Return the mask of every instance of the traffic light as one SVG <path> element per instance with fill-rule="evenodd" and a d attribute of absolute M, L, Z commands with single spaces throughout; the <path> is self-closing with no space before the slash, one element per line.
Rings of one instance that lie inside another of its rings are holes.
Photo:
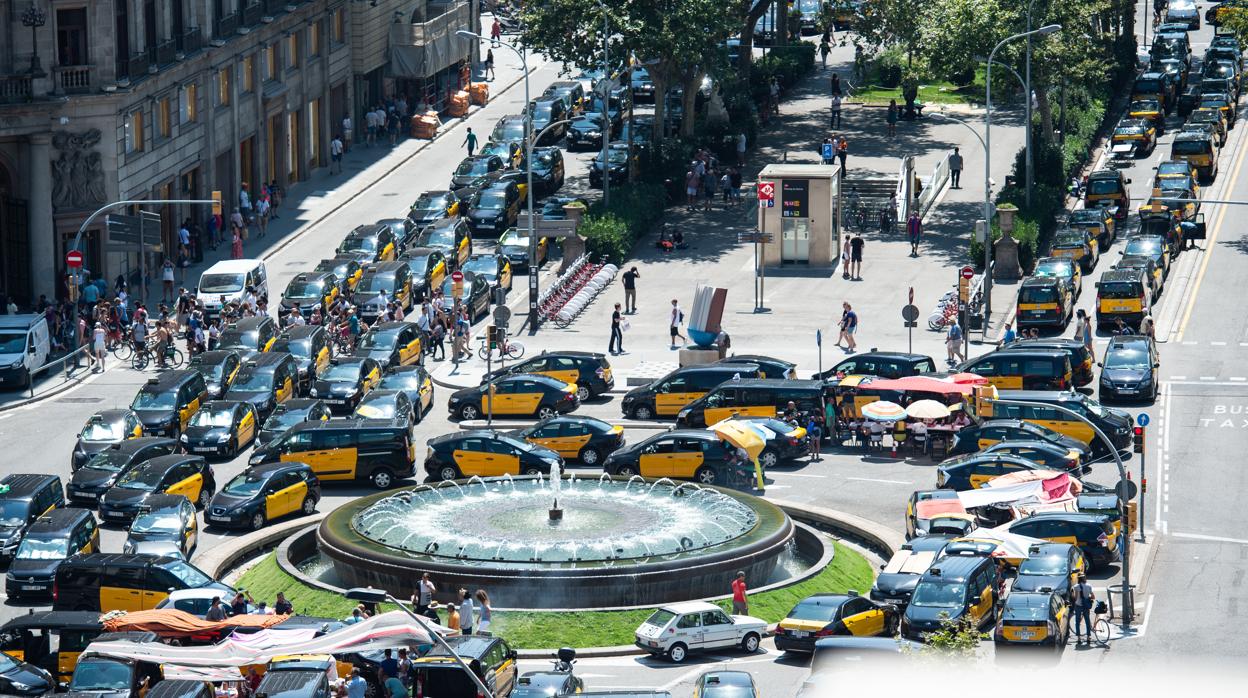
<path fill-rule="evenodd" d="M 1145 437 L 1145 428 L 1141 426 L 1135 426 L 1133 430 L 1133 453 L 1142 454 L 1144 453 Z"/>
<path fill-rule="evenodd" d="M 210 194 L 213 202 L 212 207 L 212 213 L 214 216 L 218 216 L 222 215 L 222 194 L 220 190 L 215 190 Z"/>
<path fill-rule="evenodd" d="M 506 334 L 506 327 L 490 326 L 486 329 L 489 333 L 491 348 L 499 348 L 505 344 Z"/>
<path fill-rule="evenodd" d="M 486 335 L 489 349 L 493 350 L 498 347 L 497 342 L 496 327 L 492 325 L 486 326 Z"/>

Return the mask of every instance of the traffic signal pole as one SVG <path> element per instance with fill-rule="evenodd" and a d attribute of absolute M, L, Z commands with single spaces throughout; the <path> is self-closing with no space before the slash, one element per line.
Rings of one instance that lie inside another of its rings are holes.
<path fill-rule="evenodd" d="M 1146 521 L 1145 508 L 1147 497 L 1146 457 L 1145 436 L 1145 428 L 1141 426 L 1135 426 L 1133 439 L 1134 451 L 1140 459 L 1140 497 L 1138 507 L 1137 527 L 1140 535 L 1140 542 L 1146 542 L 1146 536 L 1144 522 Z"/>

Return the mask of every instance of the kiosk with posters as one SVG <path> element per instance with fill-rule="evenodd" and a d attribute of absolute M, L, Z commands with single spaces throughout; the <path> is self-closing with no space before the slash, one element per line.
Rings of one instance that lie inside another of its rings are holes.
<path fill-rule="evenodd" d="M 840 225 L 836 210 L 839 205 L 841 181 L 838 167 L 818 164 L 792 164 L 784 163 L 765 166 L 759 176 L 760 181 L 775 182 L 774 206 L 759 206 L 759 229 L 765 232 L 769 241 L 763 243 L 763 264 L 768 267 L 787 265 L 808 265 L 814 267 L 833 267 L 837 265 L 840 253 Z"/>

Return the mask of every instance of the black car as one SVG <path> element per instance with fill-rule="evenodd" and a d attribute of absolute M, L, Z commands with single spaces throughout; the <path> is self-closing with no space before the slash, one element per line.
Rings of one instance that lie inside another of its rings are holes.
<path fill-rule="evenodd" d="M 1101 402 L 1112 400 L 1155 400 L 1159 390 L 1159 356 L 1154 342 L 1151 337 L 1142 336 L 1121 336 L 1111 338 L 1101 362 L 1102 369 L 1099 385 L 1099 397 Z"/>
<path fill-rule="evenodd" d="M 587 111 L 583 115 L 572 120 L 568 125 L 566 140 L 567 149 L 572 152 L 583 150 L 594 150 L 601 149 L 604 129 L 604 118 L 601 113 Z M 616 136 L 614 132 L 608 136 Z"/>
<path fill-rule="evenodd" d="M 99 513 L 102 521 L 130 523 L 150 494 L 182 494 L 202 508 L 209 502 L 215 490 L 215 479 L 212 469 L 202 457 L 176 454 L 151 459 L 132 469 L 118 479 L 115 485 L 100 498 Z"/>
<path fill-rule="evenodd" d="M 628 121 L 624 122 L 619 138 L 623 142 L 630 143 L 640 151 L 646 150 L 652 142 L 655 128 L 653 115 L 633 115 Z"/>
<path fill-rule="evenodd" d="M 512 286 L 512 278 L 510 262 L 506 257 L 498 254 L 473 254 L 463 266 L 463 270 L 474 272 L 488 282 L 492 288 L 500 288 L 503 294 L 509 292 Z"/>
<path fill-rule="evenodd" d="M 434 385 L 430 376 L 422 365 L 409 365 L 396 367 L 384 373 L 377 389 L 390 390 L 397 390 L 406 393 L 413 406 L 416 421 L 421 421 L 425 413 L 432 408 L 434 393 Z"/>
<path fill-rule="evenodd" d="M 71 464 L 72 469 L 76 469 L 88 461 L 91 456 L 125 440 L 141 436 L 143 432 L 142 424 L 136 412 L 129 409 L 109 409 L 97 412 L 90 417 L 80 432 L 72 455 Z"/>
<path fill-rule="evenodd" d="M 506 166 L 504 160 L 497 155 L 478 155 L 463 159 L 455 170 L 450 182 L 450 189 L 455 190 L 470 186 L 493 173 L 502 171 Z"/>
<path fill-rule="evenodd" d="M 900 352 L 878 352 L 874 351 L 855 355 L 843 360 L 824 372 L 815 374 L 814 379 L 831 380 L 840 375 L 867 375 L 890 379 L 935 373 L 935 361 L 928 355 Z"/>
<path fill-rule="evenodd" d="M 489 313 L 490 297 L 490 284 L 476 273 L 465 271 L 463 275 L 463 290 L 461 299 L 464 306 L 468 310 L 470 322 L 475 322 Z M 442 296 L 439 302 L 444 311 L 451 311 L 455 304 L 453 280 L 447 277 L 442 284 Z"/>
<path fill-rule="evenodd" d="M 178 448 L 177 440 L 161 437 L 141 437 L 116 444 L 93 456 L 81 467 L 74 472 L 66 487 L 67 498 L 73 505 L 94 507 L 100 498 L 117 480 L 139 464 L 155 457 L 173 454 Z"/>
<path fill-rule="evenodd" d="M 614 378 L 611 367 L 605 356 L 600 353 L 577 351 L 545 351 L 540 354 L 508 366 L 491 371 L 483 375 L 481 383 L 484 384 L 498 377 L 527 373 L 543 375 L 577 387 L 577 396 L 582 402 L 607 392 L 614 387 Z"/>
<path fill-rule="evenodd" d="M 368 357 L 340 357 L 333 361 L 330 368 L 315 382 L 310 392 L 310 397 L 322 399 L 336 414 L 349 414 L 358 405 L 364 394 L 375 387 L 380 380 L 381 368 L 376 360 Z"/>
<path fill-rule="evenodd" d="M 771 379 L 797 379 L 796 364 L 787 360 L 761 355 L 739 355 L 734 354 L 716 363 L 720 365 L 748 364 L 760 371 L 762 378 Z"/>
<path fill-rule="evenodd" d="M 1142 272 L 1147 280 L 1151 291 L 1151 299 L 1155 302 L 1164 288 L 1165 276 L 1163 271 L 1152 258 L 1142 255 L 1125 255 L 1113 266 L 1113 270 L 1138 270 Z"/>
<path fill-rule="evenodd" d="M 341 255 L 328 259 L 321 260 L 313 271 L 333 273 L 340 285 L 340 292 L 345 295 L 351 293 L 362 274 L 362 265 L 359 259 L 353 256 Z"/>
<path fill-rule="evenodd" d="M 496 236 L 500 235 L 509 228 L 516 225 L 520 214 L 520 198 L 519 188 L 512 182 L 498 182 L 482 189 L 474 196 L 466 217 L 468 226 L 473 235 L 481 236 L 485 235 Z M 427 241 L 421 240 L 421 244 L 429 245 Z"/>
<path fill-rule="evenodd" d="M 675 479 L 689 479 L 708 485 L 724 482 L 729 458 L 729 446 L 714 433 L 708 430 L 683 429 L 659 433 L 640 442 L 626 446 L 610 454 L 603 462 L 603 471 L 610 475 L 627 478 L 637 475 L 648 478 L 668 477 Z"/>
<path fill-rule="evenodd" d="M 38 696 L 52 693 L 56 688 L 56 682 L 50 673 L 43 669 L 19 660 L 5 653 L 0 653 L 0 695 Z"/>
<path fill-rule="evenodd" d="M 484 430 L 455 431 L 429 440 L 423 468 L 431 478 L 437 480 L 453 480 L 472 476 L 491 477 L 548 474 L 554 467 L 563 467 L 563 460 L 555 451 L 513 437 L 508 434 Z"/>
<path fill-rule="evenodd" d="M 280 313 L 283 318 L 296 308 L 305 319 L 310 317 L 314 309 L 319 308 L 326 313 L 340 293 L 341 286 L 337 278 L 332 272 L 312 271 L 297 274 L 289 283 L 281 299 Z"/>
<path fill-rule="evenodd" d="M 533 118 L 532 129 L 537 139 L 536 146 L 545 145 L 558 142 L 564 135 L 566 128 L 566 121 L 570 115 L 566 103 L 560 98 L 538 99 L 531 104 L 529 110 Z"/>
<path fill-rule="evenodd" d="M 367 356 L 376 360 L 383 369 L 418 363 L 422 360 L 422 333 L 415 323 L 403 321 L 376 323 L 359 341 L 353 354 L 355 356 Z"/>
<path fill-rule="evenodd" d="M 207 401 L 192 418 L 179 438 L 184 452 L 233 458 L 240 451 L 254 442 L 259 425 L 259 420 L 255 407 L 249 402 L 231 400 Z"/>
<path fill-rule="evenodd" d="M 361 320 L 370 324 L 386 313 L 389 304 L 393 303 L 405 310 L 410 308 L 413 301 L 411 271 L 407 263 L 400 261 L 390 261 L 366 265 L 364 274 L 356 288 L 353 299 Z"/>
<path fill-rule="evenodd" d="M 270 416 L 264 423 L 256 438 L 256 448 L 261 448 L 282 434 L 293 425 L 306 421 L 321 421 L 330 419 L 332 415 L 329 409 L 322 400 L 310 398 L 297 398 L 278 405 Z"/>
<path fill-rule="evenodd" d="M 58 507 L 40 516 L 29 528 L 8 568 L 5 580 L 5 591 L 10 599 L 29 597 L 49 597 L 53 594 L 56 571 L 63 560 L 80 553 L 99 552 L 99 536 L 97 523 L 90 510 L 70 507 Z"/>
<path fill-rule="evenodd" d="M 252 466 L 233 478 L 212 499 L 205 511 L 205 518 L 208 525 L 230 528 L 244 526 L 257 531 L 268 522 L 291 514 L 307 516 L 314 514 L 321 495 L 320 482 L 309 465 L 296 462 L 280 462 Z"/>
<path fill-rule="evenodd" d="M 271 353 L 287 353 L 294 359 L 298 367 L 299 375 L 299 393 L 306 393 L 312 382 L 328 365 L 331 355 L 329 333 L 323 325 L 291 325 L 274 342 Z"/>
<path fill-rule="evenodd" d="M 421 303 L 429 297 L 432 289 L 439 287 L 449 271 L 446 258 L 442 250 L 428 247 L 421 247 L 417 246 L 405 250 L 399 261 L 404 263 L 408 266 L 412 282 L 413 294 L 413 303 Z"/>
<path fill-rule="evenodd" d="M 1046 587 L 1059 594 L 1069 598 L 1079 575 L 1086 572 L 1087 563 L 1078 547 L 1069 543 L 1058 543 L 1047 542 L 1030 545 L 1027 558 L 1020 563 L 1018 574 L 1011 588 L 1011 593 L 1019 591 L 1028 592 L 1036 592 Z"/>
<path fill-rule="evenodd" d="M 559 190 L 563 186 L 565 177 L 565 165 L 562 150 L 554 146 L 537 148 L 533 149 L 533 176 L 534 196 L 548 196 Z M 522 160 L 520 170 L 527 170 L 527 162 Z"/>
<path fill-rule="evenodd" d="M 416 241 L 417 247 L 436 249 L 442 251 L 448 264 L 452 267 L 457 268 L 472 254 L 472 243 L 471 230 L 467 220 L 462 217 L 442 219 L 423 230 Z"/>
<path fill-rule="evenodd" d="M 529 127 L 529 116 L 525 115 L 510 115 L 502 117 L 498 120 L 490 135 L 488 140 L 493 143 L 510 145 L 515 144 L 523 148 L 525 144 L 526 131 Z M 527 131 L 531 135 L 535 131 Z"/>
<path fill-rule="evenodd" d="M 803 427 L 795 426 L 783 420 L 769 417 L 753 417 L 739 415 L 731 418 L 751 422 L 763 427 L 771 436 L 767 437 L 765 447 L 758 457 L 760 465 L 766 470 L 786 461 L 794 460 L 808 455 L 810 451 L 810 438 Z"/>
<path fill-rule="evenodd" d="M 1079 453 L 1047 441 L 1031 440 L 1020 440 L 1018 441 L 1004 441 L 990 445 L 982 452 L 986 454 L 995 454 L 1002 453 L 1017 456 L 1034 462 L 1047 469 L 1071 473 L 1077 475 L 1082 472 L 1090 472 L 1090 466 L 1082 462 Z"/>
<path fill-rule="evenodd" d="M 130 525 L 123 548 L 123 554 L 147 554 L 176 557 L 189 560 L 197 547 L 199 531 L 195 506 L 184 495 L 155 494 L 149 496 Z"/>
<path fill-rule="evenodd" d="M 541 216 L 542 220 L 565 220 L 567 216 L 564 207 L 569 204 L 578 204 L 587 210 L 589 206 L 589 202 L 585 199 L 581 197 L 561 196 L 554 196 L 545 200 L 539 212 Z"/>
<path fill-rule="evenodd" d="M 203 376 L 207 386 L 207 399 L 220 399 L 227 392 L 242 364 L 242 356 L 239 351 L 230 349 L 201 352 L 192 356 L 187 367 L 198 372 Z"/>
<path fill-rule="evenodd" d="M 509 698 L 555 698 L 559 696 L 573 696 L 581 693 L 584 689 L 583 681 L 570 672 L 552 671 L 532 671 L 523 673 L 518 679 L 515 687 Z"/>
<path fill-rule="evenodd" d="M 336 250 L 337 254 L 353 257 L 362 264 L 392 260 L 397 257 L 399 240 L 390 226 L 382 224 L 359 225 L 347 234 Z"/>
<path fill-rule="evenodd" d="M 612 90 L 606 105 L 606 112 L 608 120 L 612 126 L 612 133 L 617 133 L 621 130 L 623 122 L 623 115 L 631 103 L 629 87 L 619 86 Z M 602 95 L 596 91 L 592 96 L 587 112 L 602 114 L 603 110 Z"/>
<path fill-rule="evenodd" d="M 300 381 L 299 368 L 293 356 L 287 353 L 267 352 L 246 362 L 230 389 L 225 395 L 225 399 L 250 402 L 255 408 L 260 419 L 265 419 L 277 405 L 296 396 L 298 386 Z"/>
<path fill-rule="evenodd" d="M 464 203 L 454 191 L 448 190 L 423 192 L 412 205 L 407 218 L 407 235 L 410 236 L 414 233 L 443 218 L 461 215 L 464 210 Z M 410 240 L 405 239 L 405 244 Z"/>
<path fill-rule="evenodd" d="M 595 418 L 564 415 L 544 419 L 529 427 L 509 432 L 511 436 L 551 449 L 567 460 L 579 460 L 586 466 L 598 466 L 607 455 L 623 447 L 625 443 L 622 427 Z"/>
<path fill-rule="evenodd" d="M 221 349 L 232 349 L 240 352 L 245 362 L 259 354 L 269 351 L 279 331 L 277 323 L 272 317 L 261 315 L 251 317 L 244 317 L 229 324 L 221 333 L 217 346 Z"/>
<path fill-rule="evenodd" d="M 448 402 L 448 408 L 452 416 L 465 420 L 477 419 L 492 408 L 494 416 L 505 415 L 534 416 L 543 419 L 575 410 L 580 404 L 574 388 L 563 382 L 546 376 L 534 374 L 518 374 L 500 377 L 478 386 L 460 389 L 451 395 Z M 489 394 L 493 390 L 492 400 Z"/>
<path fill-rule="evenodd" d="M 630 72 L 630 81 L 633 97 L 636 102 L 646 101 L 653 102 L 655 99 L 655 86 L 647 69 L 643 67 L 633 67 Z"/>
<path fill-rule="evenodd" d="M 370 391 L 365 395 L 355 409 L 353 414 L 355 418 L 370 419 L 389 419 L 406 420 L 409 425 L 415 422 L 415 413 L 414 406 L 406 392 L 399 390 L 391 390 L 378 388 Z"/>
<path fill-rule="evenodd" d="M 626 143 L 613 143 L 608 146 L 607 157 L 609 167 L 611 184 L 621 184 L 629 178 L 630 162 L 630 146 Z M 603 157 L 600 152 L 591 163 L 589 173 L 590 185 L 594 187 L 603 187 Z"/>
<path fill-rule="evenodd" d="M 959 492 L 981 488 L 992 479 L 1012 472 L 1044 469 L 1040 465 L 1025 458 L 1007 453 L 974 453 L 951 458 L 938 465 L 936 482 L 937 488 L 954 490 Z"/>
<path fill-rule="evenodd" d="M 995 419 L 962 428 L 955 435 L 949 455 L 968 454 L 975 453 L 995 443 L 1003 441 L 1036 440 L 1045 441 L 1078 453 L 1082 462 L 1087 462 L 1091 455 L 1088 445 L 1077 439 L 1064 435 L 1040 425 L 1017 419 Z"/>
<path fill-rule="evenodd" d="M 17 551 L 24 535 L 31 525 L 47 512 L 65 505 L 64 489 L 60 477 L 53 475 L 21 473 L 5 475 L 0 482 L 0 560 L 11 560 Z"/>
<path fill-rule="evenodd" d="M 879 602 L 890 602 L 904 606 L 908 601 L 922 575 L 928 568 L 911 560 L 934 561 L 954 537 L 947 535 L 929 535 L 914 538 L 904 543 L 901 550 L 883 567 L 877 576 L 869 595 L 872 600 Z"/>
<path fill-rule="evenodd" d="M 207 385 L 202 375 L 196 371 L 188 370 L 167 371 L 147 380 L 137 393 L 130 406 L 138 414 L 143 424 L 144 434 L 152 436 L 176 436 L 207 395 Z"/>
<path fill-rule="evenodd" d="M 558 98 L 563 100 L 570 115 L 578 115 L 583 111 L 585 104 L 585 88 L 579 81 L 569 80 L 556 82 L 547 87 L 542 96 L 544 98 Z"/>

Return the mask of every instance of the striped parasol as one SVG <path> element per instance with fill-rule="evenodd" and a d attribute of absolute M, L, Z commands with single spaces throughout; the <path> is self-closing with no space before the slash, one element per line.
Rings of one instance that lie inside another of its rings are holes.
<path fill-rule="evenodd" d="M 905 408 L 893 402 L 881 400 L 864 405 L 861 409 L 861 415 L 868 420 L 895 422 L 906 418 L 907 414 Z"/>

